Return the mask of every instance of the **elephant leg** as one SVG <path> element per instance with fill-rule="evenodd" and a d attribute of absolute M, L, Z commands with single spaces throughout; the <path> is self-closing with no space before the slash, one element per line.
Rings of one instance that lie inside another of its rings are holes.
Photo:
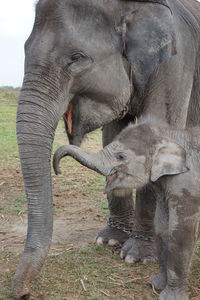
<path fill-rule="evenodd" d="M 107 226 L 98 234 L 96 240 L 98 245 L 99 244 L 107 243 L 111 246 L 124 243 L 129 237 L 128 231 L 132 230 L 133 222 L 134 208 L 133 203 L 132 192 L 125 197 L 115 196 L 110 192 L 107 197 L 108 199 L 108 203 L 110 212 L 110 216 L 108 220 Z M 112 142 L 115 137 L 119 134 L 121 130 L 125 128 L 134 118 L 127 116 L 125 118 L 119 121 L 114 121 L 107 125 L 103 126 L 103 145 L 104 147 L 108 144 Z"/>
<path fill-rule="evenodd" d="M 167 203 L 164 198 L 159 199 L 159 195 L 157 198 L 156 209 L 156 211 L 154 220 L 156 239 L 157 248 L 159 264 L 159 272 L 151 278 L 151 282 L 156 289 L 157 290 L 162 291 L 165 287 L 167 283 L 167 271 L 166 267 L 167 257 L 167 253 L 168 231 L 168 226 L 169 222 L 168 211 L 168 207 Z"/>
<path fill-rule="evenodd" d="M 198 198 L 188 198 L 188 193 L 185 197 L 178 195 L 174 195 L 169 201 L 169 223 L 168 232 L 167 255 L 166 266 L 167 264 L 167 284 L 165 288 L 160 295 L 159 300 L 189 300 L 187 289 L 187 278 L 191 263 L 192 258 L 199 235 L 199 217 L 197 201 Z M 190 205 L 188 210 L 188 201 L 190 201 Z"/>
<path fill-rule="evenodd" d="M 134 263 L 138 261 L 141 261 L 146 264 L 146 263 L 155 262 L 157 258 L 157 250 L 156 243 L 154 235 L 153 222 L 155 212 L 156 202 L 155 193 L 152 189 L 150 185 L 148 185 L 143 188 L 136 191 L 135 217 L 133 232 L 131 236 L 125 243 L 122 248 L 120 256 L 128 263 Z"/>
<path fill-rule="evenodd" d="M 156 275 L 152 276 L 151 280 L 151 284 L 155 287 L 155 289 L 160 291 L 164 290 L 165 287 L 167 283 L 166 265 L 167 255 L 167 249 L 166 240 L 162 238 L 164 237 L 158 236 L 156 238 L 158 255 L 159 265 L 159 271 Z"/>

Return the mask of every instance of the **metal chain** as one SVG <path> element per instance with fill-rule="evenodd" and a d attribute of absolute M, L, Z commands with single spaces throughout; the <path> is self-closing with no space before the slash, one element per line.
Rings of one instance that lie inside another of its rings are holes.
<path fill-rule="evenodd" d="M 110 217 L 107 222 L 107 225 L 113 228 L 115 228 L 124 232 L 125 234 L 126 232 L 129 236 L 129 238 L 133 238 L 142 240 L 147 241 L 151 241 L 151 242 L 155 241 L 153 234 L 141 234 L 141 232 L 133 229 L 134 223 L 133 221 L 132 221 L 127 224 L 124 223 L 124 222 L 112 220 L 114 219 Z"/>
<path fill-rule="evenodd" d="M 107 222 L 107 226 L 108 225 L 111 227 L 116 228 L 123 231 L 124 232 L 130 235 L 131 234 L 133 230 L 132 230 L 134 223 L 135 222 L 129 222 L 129 224 L 128 225 L 123 222 L 119 221 L 112 220 L 114 219 L 110 217 Z"/>

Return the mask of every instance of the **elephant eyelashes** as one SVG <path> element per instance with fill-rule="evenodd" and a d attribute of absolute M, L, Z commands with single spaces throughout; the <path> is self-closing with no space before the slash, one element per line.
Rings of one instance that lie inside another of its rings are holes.
<path fill-rule="evenodd" d="M 87 57 L 84 53 L 78 52 L 76 53 L 74 53 L 71 57 L 71 61 L 72 63 L 76 61 L 83 59 L 81 58 L 86 58 Z"/>
<path fill-rule="evenodd" d="M 64 57 L 61 61 L 62 64 L 64 69 L 66 69 L 71 66 L 71 65 L 76 63 L 80 63 L 85 60 L 89 60 L 89 56 L 85 54 L 82 52 L 76 52 L 71 55 L 71 57 Z"/>

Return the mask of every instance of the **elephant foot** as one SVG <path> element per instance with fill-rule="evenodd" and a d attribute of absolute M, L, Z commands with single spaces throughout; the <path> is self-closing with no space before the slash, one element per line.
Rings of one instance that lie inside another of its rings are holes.
<path fill-rule="evenodd" d="M 161 291 L 165 289 L 167 283 L 167 279 L 166 274 L 162 272 L 162 274 L 160 271 L 159 273 L 152 277 L 151 279 L 151 283 L 155 288 L 156 290 Z"/>
<path fill-rule="evenodd" d="M 179 289 L 170 289 L 170 287 L 166 287 L 160 295 L 158 299 L 159 300 L 189 300 L 189 298 L 186 292 L 184 291 L 186 290 L 182 291 Z"/>
<path fill-rule="evenodd" d="M 120 255 L 121 259 L 125 259 L 125 263 L 133 264 L 140 261 L 144 264 L 153 263 L 157 260 L 157 250 L 156 243 L 153 239 L 147 240 L 136 238 L 130 237 L 125 243 L 122 248 Z"/>
<path fill-rule="evenodd" d="M 122 244 L 127 240 L 129 236 L 128 233 L 126 233 L 119 229 L 111 227 L 112 226 L 107 225 L 97 236 L 96 238 L 96 242 L 98 245 L 107 244 L 110 246 L 113 246 Z"/>

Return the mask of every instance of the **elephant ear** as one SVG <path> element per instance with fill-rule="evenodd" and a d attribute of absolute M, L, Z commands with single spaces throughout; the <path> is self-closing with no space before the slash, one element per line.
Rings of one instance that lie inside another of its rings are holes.
<path fill-rule="evenodd" d="M 137 87 L 144 87 L 147 83 L 151 75 L 158 66 L 160 64 L 176 54 L 176 40 L 172 14 L 167 2 L 163 0 L 151 1 L 138 1 L 133 2 L 144 2 L 139 8 L 125 16 L 122 21 L 122 30 L 124 42 L 124 53 L 132 67 L 134 83 Z"/>
<path fill-rule="evenodd" d="M 163 139 L 160 143 L 156 145 L 156 149 L 155 153 L 153 157 L 153 161 L 151 170 L 151 174 L 150 178 L 152 182 L 158 181 L 157 180 L 161 177 L 167 175 L 174 175 L 186 172 L 190 169 L 187 166 L 186 157 L 186 153 L 184 148 L 172 141 L 165 139 Z"/>

